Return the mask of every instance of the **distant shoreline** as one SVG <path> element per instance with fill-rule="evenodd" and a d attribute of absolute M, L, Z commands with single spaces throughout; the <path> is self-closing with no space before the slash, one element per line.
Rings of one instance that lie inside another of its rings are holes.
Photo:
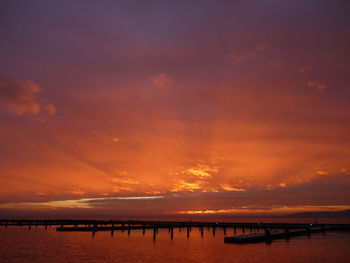
<path fill-rule="evenodd" d="M 189 220 L 187 221 L 204 219 L 211 220 L 218 220 L 216 219 L 227 220 L 248 219 L 253 220 L 258 222 L 263 219 L 272 219 L 276 220 L 281 219 L 294 219 L 298 220 L 303 219 L 350 219 L 350 210 L 343 210 L 341 211 L 330 211 L 308 212 L 302 212 L 290 214 L 282 215 L 270 215 L 266 214 L 260 215 L 247 215 L 221 214 L 213 215 L 215 214 L 207 215 L 156 215 L 152 216 L 148 215 L 128 215 L 130 216 L 118 215 L 114 216 L 110 215 L 98 215 L 100 216 L 92 215 L 81 216 L 71 215 L 37 215 L 23 215 L 25 214 L 17 215 L 4 215 L 0 216 L 0 220 L 15 219 L 15 218 L 20 219 L 64 219 L 80 219 L 84 220 L 89 219 L 95 220 L 96 219 L 104 219 L 108 220 L 113 219 L 119 219 L 123 220 L 127 219 L 134 220 L 142 219 L 151 220 L 164 220 L 168 219 L 175 220 Z"/>

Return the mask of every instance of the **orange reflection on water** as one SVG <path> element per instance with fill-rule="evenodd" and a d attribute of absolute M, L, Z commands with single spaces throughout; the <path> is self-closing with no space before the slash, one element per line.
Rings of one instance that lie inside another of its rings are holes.
<path fill-rule="evenodd" d="M 346 262 L 350 255 L 349 247 L 350 239 L 349 233 L 333 232 L 314 234 L 309 237 L 298 237 L 287 240 L 274 241 L 270 244 L 263 243 L 243 245 L 227 244 L 223 242 L 224 234 L 222 229 L 217 229 L 214 236 L 212 230 L 204 229 L 203 238 L 198 228 L 193 228 L 188 239 L 185 231 L 180 232 L 176 228 L 172 240 L 168 229 L 160 229 L 154 242 L 152 230 L 147 230 L 144 236 L 141 231 L 131 231 L 129 236 L 127 232 L 115 231 L 113 235 L 109 232 L 97 232 L 94 236 L 86 232 L 56 232 L 54 228 L 50 228 L 46 231 L 41 227 L 30 229 L 9 227 L 0 229 L 0 254 L 2 262 L 51 262 L 55 263 L 68 262 L 78 263 L 117 262 L 231 262 L 246 262 L 259 263 L 282 262 L 290 263 L 299 262 Z M 233 229 L 227 229 L 227 235 L 234 235 Z M 242 234 L 242 230 L 237 228 L 236 235 Z"/>

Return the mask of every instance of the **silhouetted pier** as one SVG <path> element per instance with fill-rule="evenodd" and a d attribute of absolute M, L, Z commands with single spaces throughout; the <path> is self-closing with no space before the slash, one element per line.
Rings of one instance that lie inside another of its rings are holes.
<path fill-rule="evenodd" d="M 184 229 L 189 239 L 192 228 L 197 228 L 203 238 L 205 227 L 209 232 L 210 228 L 214 237 L 218 229 L 222 229 L 225 237 L 228 231 L 236 235 L 238 228 L 242 234 L 249 230 L 249 235 L 226 237 L 225 242 L 230 243 L 246 243 L 267 241 L 280 238 L 288 238 L 297 235 L 303 235 L 316 232 L 331 230 L 350 230 L 350 224 L 310 224 L 288 223 L 241 223 L 229 222 L 175 221 L 152 221 L 130 220 L 50 220 L 0 219 L 0 226 L 7 227 L 15 226 L 26 227 L 30 229 L 34 227 L 43 227 L 46 229 L 49 227 L 56 227 L 56 231 L 83 231 L 92 232 L 93 236 L 97 231 L 110 231 L 112 236 L 115 231 L 127 231 L 129 235 L 134 230 L 142 230 L 143 236 L 147 230 L 153 231 L 153 239 L 155 240 L 159 229 L 168 229 L 172 240 L 174 236 L 174 228 L 178 229 L 180 233 Z"/>
<path fill-rule="evenodd" d="M 289 229 L 287 228 L 282 231 L 277 231 L 273 232 L 267 229 L 266 229 L 264 233 L 251 234 L 247 235 L 234 236 L 230 237 L 225 237 L 224 240 L 225 243 L 231 243 L 244 244 L 249 243 L 266 242 L 270 242 L 277 239 L 287 239 L 296 236 L 306 235 L 310 235 L 311 233 L 324 232 L 327 230 L 349 230 L 348 226 L 345 228 L 338 225 L 329 225 L 325 226 L 323 225 L 321 226 L 311 227 L 309 226 L 305 228 L 299 229 Z"/>

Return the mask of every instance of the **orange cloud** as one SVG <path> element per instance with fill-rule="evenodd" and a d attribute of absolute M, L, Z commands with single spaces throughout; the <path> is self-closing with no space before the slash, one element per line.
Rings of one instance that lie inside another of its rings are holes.
<path fill-rule="evenodd" d="M 333 206 L 285 206 L 263 207 L 261 208 L 249 206 L 244 206 L 235 208 L 223 209 L 218 209 L 196 210 L 183 210 L 172 212 L 175 214 L 189 215 L 204 214 L 202 215 L 209 214 L 267 214 L 265 213 L 274 214 L 289 214 L 303 212 L 307 211 L 310 212 L 328 211 L 330 212 L 346 210 L 350 209 L 350 206 L 335 205 Z"/>
<path fill-rule="evenodd" d="M 126 192 L 130 192 L 134 191 L 134 188 L 133 188 L 129 186 L 114 186 L 112 190 L 114 192 L 112 193 Z"/>
<path fill-rule="evenodd" d="M 300 73 L 304 73 L 312 70 L 313 67 L 310 65 L 304 65 L 306 66 L 301 66 L 298 68 L 297 69 L 298 72 Z"/>
<path fill-rule="evenodd" d="M 211 167 L 207 165 L 202 165 L 200 164 L 196 166 L 198 167 L 192 168 L 190 168 L 184 171 L 184 173 L 185 173 L 201 177 L 210 177 L 212 176 L 211 173 L 217 173 L 219 172 L 219 168 L 217 167 Z"/>
<path fill-rule="evenodd" d="M 117 178 L 113 178 L 110 180 L 117 183 L 128 184 L 139 184 L 139 181 L 134 180 L 129 178 L 127 179 Z"/>
<path fill-rule="evenodd" d="M 322 91 L 328 87 L 323 83 L 319 81 L 309 81 L 306 83 L 307 87 L 314 88 L 315 88 L 319 91 Z"/>
<path fill-rule="evenodd" d="M 14 79 L 4 77 L 0 75 L 0 102 L 5 109 L 12 113 L 19 115 L 27 114 L 36 115 L 40 113 L 42 109 L 46 112 L 51 115 L 56 115 L 56 108 L 53 104 L 49 103 L 46 99 L 37 95 L 42 91 L 37 84 L 31 81 L 25 81 Z"/>
<path fill-rule="evenodd" d="M 183 180 L 179 180 L 173 189 L 171 189 L 171 192 L 187 191 L 192 192 L 201 189 L 201 187 L 200 182 L 192 182 L 194 183 L 187 182 Z"/>
<path fill-rule="evenodd" d="M 271 47 L 271 43 L 269 42 L 265 42 L 259 45 L 258 46 L 256 50 L 260 52 L 263 52 L 267 50 Z"/>
<path fill-rule="evenodd" d="M 275 61 L 271 61 L 271 64 L 276 68 L 280 68 L 284 65 L 283 64 L 282 62 L 278 60 L 273 60 Z"/>
<path fill-rule="evenodd" d="M 232 187 L 231 185 L 225 184 L 221 184 L 221 188 L 224 190 L 229 191 L 242 192 L 246 191 L 245 189 L 241 188 Z"/>
<path fill-rule="evenodd" d="M 256 48 L 252 50 L 248 50 L 240 53 L 232 52 L 228 54 L 228 58 L 233 60 L 236 64 L 239 64 L 245 61 L 247 61 L 256 58 L 259 53 L 263 53 L 267 51 L 271 48 L 271 43 L 269 42 L 264 42 L 256 47 Z"/>
<path fill-rule="evenodd" d="M 113 136 L 112 141 L 116 143 L 121 141 L 121 139 L 116 137 L 114 137 Z"/>
<path fill-rule="evenodd" d="M 39 196 L 47 196 L 48 195 L 47 192 L 36 192 L 35 194 Z"/>
<path fill-rule="evenodd" d="M 249 60 L 256 57 L 256 52 L 254 51 L 246 51 L 246 52 L 239 54 L 234 53 L 234 52 L 229 54 L 228 57 L 238 64 L 243 62 L 244 61 Z"/>
<path fill-rule="evenodd" d="M 176 81 L 167 74 L 166 73 L 162 73 L 162 74 L 157 75 L 151 78 L 153 84 L 156 86 L 163 88 L 176 88 L 180 87 L 176 85 Z"/>
<path fill-rule="evenodd" d="M 87 193 L 78 188 L 74 188 L 68 191 L 68 193 L 70 193 L 74 195 L 84 195 Z"/>

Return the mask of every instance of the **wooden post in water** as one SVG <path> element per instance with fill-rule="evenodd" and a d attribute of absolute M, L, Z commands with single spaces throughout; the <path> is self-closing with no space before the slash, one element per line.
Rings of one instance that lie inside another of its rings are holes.
<path fill-rule="evenodd" d="M 173 239 L 173 227 L 171 227 L 171 239 Z"/>
<path fill-rule="evenodd" d="M 200 228 L 201 233 L 201 237 L 203 237 L 203 227 Z"/>
<path fill-rule="evenodd" d="M 145 226 L 143 224 L 143 235 L 145 235 Z"/>
<path fill-rule="evenodd" d="M 190 228 L 191 227 L 187 226 L 187 238 L 189 238 L 190 234 Z"/>
<path fill-rule="evenodd" d="M 216 228 L 217 227 L 213 226 L 213 236 L 215 236 L 215 232 Z"/>
<path fill-rule="evenodd" d="M 130 232 L 131 228 L 130 227 L 130 222 L 128 225 L 128 235 L 130 235 Z"/>
<path fill-rule="evenodd" d="M 156 233 L 157 229 L 156 231 L 156 226 L 154 226 L 153 231 L 153 239 L 155 242 L 156 238 Z"/>
<path fill-rule="evenodd" d="M 307 237 L 310 238 L 310 227 L 308 226 L 306 227 Z"/>

